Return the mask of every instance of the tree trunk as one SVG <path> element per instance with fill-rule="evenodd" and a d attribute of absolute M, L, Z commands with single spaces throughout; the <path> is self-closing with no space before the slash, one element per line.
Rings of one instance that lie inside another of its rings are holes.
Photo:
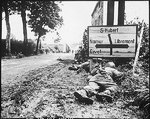
<path fill-rule="evenodd" d="M 6 41 L 6 47 L 7 55 L 10 56 L 11 54 L 11 46 L 10 37 L 11 31 L 9 19 L 9 14 L 7 1 L 4 1 L 4 5 L 3 6 L 5 14 L 6 26 L 7 30 Z"/>
<path fill-rule="evenodd" d="M 40 39 L 40 44 L 39 49 L 43 48 L 42 47 L 41 41 Z"/>
<path fill-rule="evenodd" d="M 39 44 L 40 38 L 41 36 L 39 34 L 37 41 L 36 52 L 36 56 L 38 53 Z"/>
<path fill-rule="evenodd" d="M 23 30 L 24 40 L 24 52 L 23 50 L 24 55 L 27 55 L 27 43 L 28 45 L 27 33 L 26 22 L 27 24 L 26 18 L 26 14 L 25 1 L 22 0 L 21 3 L 21 14 L 23 26 Z"/>

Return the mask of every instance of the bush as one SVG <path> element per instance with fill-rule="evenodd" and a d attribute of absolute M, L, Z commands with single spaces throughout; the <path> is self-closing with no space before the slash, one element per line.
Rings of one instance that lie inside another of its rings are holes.
<path fill-rule="evenodd" d="M 27 49 L 27 55 L 31 55 L 35 53 L 34 52 L 36 48 L 36 44 L 30 39 L 30 41 L 28 43 L 27 47 L 28 51 Z"/>
<path fill-rule="evenodd" d="M 83 45 L 84 59 L 87 60 L 88 60 L 88 31 L 89 30 L 85 29 L 83 37 Z"/>
<path fill-rule="evenodd" d="M 5 56 L 7 51 L 6 50 L 6 40 L 5 39 L 1 39 L 1 57 L 4 57 Z"/>
<path fill-rule="evenodd" d="M 14 39 L 11 39 L 11 54 L 17 56 L 18 54 L 23 52 L 24 50 L 24 46 L 23 41 L 19 41 Z M 35 46 L 36 46 L 34 42 L 30 39 L 29 40 L 29 41 L 27 45 L 27 50 L 28 48 L 27 53 L 27 55 L 31 55 L 34 54 Z M 1 47 L 2 45 L 1 49 L 2 53 L 1 57 L 7 56 L 6 55 L 6 51 L 7 53 L 6 48 L 6 39 L 2 39 L 1 42 Z"/>
<path fill-rule="evenodd" d="M 22 52 L 23 52 L 23 42 L 21 41 L 19 41 L 11 39 L 11 54 L 16 55 Z"/>
<path fill-rule="evenodd" d="M 139 60 L 143 62 L 142 65 L 146 72 L 149 68 L 149 25 L 145 23 L 144 22 L 144 26 L 142 27 L 144 27 L 143 32 L 141 44 L 139 56 Z M 138 17 L 133 20 L 129 22 L 127 22 L 127 25 L 138 25 L 138 32 L 139 34 L 142 26 L 142 22 L 138 20 L 140 19 Z M 137 35 L 140 36 L 140 34 Z"/>

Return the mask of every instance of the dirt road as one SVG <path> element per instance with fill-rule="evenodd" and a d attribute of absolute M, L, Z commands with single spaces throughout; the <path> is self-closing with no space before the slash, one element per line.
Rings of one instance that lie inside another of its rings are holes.
<path fill-rule="evenodd" d="M 18 59 L 3 59 L 1 62 L 1 81 L 2 85 L 9 84 L 11 84 L 17 81 L 17 77 L 22 76 L 20 75 L 25 75 L 28 71 L 33 70 L 38 68 L 48 66 L 46 65 L 51 65 L 57 63 L 58 63 L 57 58 L 65 58 L 65 59 L 69 58 L 73 59 L 73 54 L 63 53 L 57 53 L 59 54 L 55 53 L 51 53 L 49 54 L 45 54 L 36 56 L 26 57 Z"/>
<path fill-rule="evenodd" d="M 51 54 L 45 55 L 28 57 L 20 59 L 2 61 L 2 79 L 1 102 L 1 117 L 6 118 L 10 118 L 14 117 L 18 118 L 23 117 L 28 118 L 35 117 L 39 118 L 40 117 L 48 117 L 79 118 L 109 118 L 128 119 L 133 118 L 138 119 L 136 113 L 138 113 L 128 109 L 123 109 L 123 100 L 121 97 L 117 100 L 112 103 L 104 103 L 98 102 L 93 96 L 94 104 L 90 105 L 81 104 L 74 99 L 73 93 L 78 89 L 80 89 L 87 85 L 87 78 L 88 74 L 84 70 L 77 74 L 77 72 L 72 70 L 68 70 L 69 66 L 71 66 L 73 61 L 73 56 L 70 54 L 60 54 L 59 56 L 64 60 L 60 62 L 57 61 L 58 55 L 54 54 L 53 53 L 53 58 Z"/>

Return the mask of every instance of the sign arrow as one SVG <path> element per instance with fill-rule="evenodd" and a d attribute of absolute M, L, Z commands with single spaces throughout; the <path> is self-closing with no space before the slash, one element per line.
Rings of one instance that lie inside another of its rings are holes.
<path fill-rule="evenodd" d="M 129 47 L 128 44 L 96 44 L 95 47 L 98 48 L 128 48 Z"/>
<path fill-rule="evenodd" d="M 110 48 L 110 55 L 112 55 L 113 51 L 112 52 L 113 48 L 128 48 L 129 47 L 128 44 L 112 44 L 111 34 L 108 34 L 108 37 L 110 44 L 96 44 L 95 47 L 98 48 Z"/>

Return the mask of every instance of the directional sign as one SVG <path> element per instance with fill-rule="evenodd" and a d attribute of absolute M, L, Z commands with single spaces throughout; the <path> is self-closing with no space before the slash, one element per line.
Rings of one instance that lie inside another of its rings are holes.
<path fill-rule="evenodd" d="M 89 57 L 135 57 L 135 51 L 137 40 L 137 26 L 135 25 L 129 26 L 130 25 L 126 26 L 90 26 L 88 27 L 89 43 Z"/>

